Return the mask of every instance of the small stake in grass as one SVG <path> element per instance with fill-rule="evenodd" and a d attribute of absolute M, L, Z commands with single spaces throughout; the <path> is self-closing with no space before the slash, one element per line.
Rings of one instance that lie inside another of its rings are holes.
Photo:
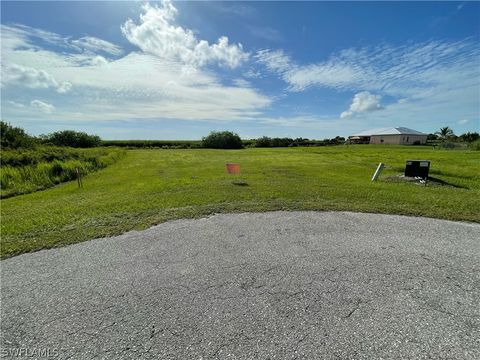
<path fill-rule="evenodd" d="M 240 174 L 240 164 L 236 163 L 226 163 L 226 169 L 227 173 L 237 175 L 234 181 L 232 181 L 232 184 L 240 186 L 248 186 L 248 183 L 240 179 L 238 175 Z"/>
<path fill-rule="evenodd" d="M 236 163 L 226 163 L 226 171 L 230 174 L 240 174 L 240 164 Z"/>
<path fill-rule="evenodd" d="M 76 171 L 78 187 L 80 188 L 83 187 L 83 184 L 81 176 L 80 170 L 77 166 L 75 169 Z"/>
<path fill-rule="evenodd" d="M 371 181 L 376 181 L 380 175 L 380 174 L 384 167 L 384 164 L 383 163 L 379 163 L 379 164 L 373 176 Z"/>

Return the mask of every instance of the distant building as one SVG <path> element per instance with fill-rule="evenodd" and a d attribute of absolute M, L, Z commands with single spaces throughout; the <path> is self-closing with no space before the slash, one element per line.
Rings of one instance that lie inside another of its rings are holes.
<path fill-rule="evenodd" d="M 427 138 L 428 135 L 418 131 L 404 127 L 394 127 L 390 128 L 373 129 L 349 136 L 349 142 L 359 144 L 388 144 L 413 145 L 426 144 Z"/>

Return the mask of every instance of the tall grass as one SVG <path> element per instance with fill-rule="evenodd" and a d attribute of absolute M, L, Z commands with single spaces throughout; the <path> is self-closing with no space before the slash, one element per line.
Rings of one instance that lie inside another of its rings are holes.
<path fill-rule="evenodd" d="M 117 160 L 124 154 L 123 150 L 112 148 L 77 149 L 61 147 L 40 146 L 34 149 L 3 150 L 1 154 L 1 159 L 0 182 L 1 190 L 0 197 L 4 198 L 27 193 L 48 188 L 60 183 L 76 179 L 76 169 L 78 168 L 81 174 L 85 175 L 94 171 L 104 168 L 113 163 Z"/>

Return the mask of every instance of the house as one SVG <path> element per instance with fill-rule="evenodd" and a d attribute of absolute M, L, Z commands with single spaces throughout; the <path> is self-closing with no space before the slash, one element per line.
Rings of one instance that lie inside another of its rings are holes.
<path fill-rule="evenodd" d="M 427 138 L 428 135 L 412 129 L 404 127 L 394 127 L 390 128 L 386 128 L 374 129 L 366 131 L 349 136 L 349 142 L 356 144 L 388 144 L 413 145 L 426 144 Z"/>

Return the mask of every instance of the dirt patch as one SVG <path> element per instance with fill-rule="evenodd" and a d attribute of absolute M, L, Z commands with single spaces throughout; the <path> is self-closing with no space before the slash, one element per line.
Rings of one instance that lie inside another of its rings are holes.
<path fill-rule="evenodd" d="M 249 185 L 246 181 L 240 180 L 236 180 L 232 181 L 232 184 L 238 186 L 249 186 Z"/>

